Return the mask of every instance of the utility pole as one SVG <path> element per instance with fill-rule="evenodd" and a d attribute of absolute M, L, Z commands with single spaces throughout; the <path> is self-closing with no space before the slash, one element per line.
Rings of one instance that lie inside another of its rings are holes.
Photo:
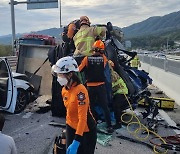
<path fill-rule="evenodd" d="M 168 50 L 168 42 L 169 38 L 167 38 L 167 52 Z"/>
<path fill-rule="evenodd" d="M 52 4 L 53 2 L 57 3 L 57 7 L 53 5 L 54 6 L 50 5 L 52 6 L 48 8 L 58 8 L 58 0 L 46 0 L 42 1 L 44 0 L 38 1 L 40 0 L 33 0 L 35 1 L 30 0 L 18 2 L 19 1 L 10 0 L 10 3 L 9 3 L 11 6 L 11 16 L 12 32 L 12 47 L 13 55 L 17 54 L 14 52 L 16 52 L 14 48 L 16 36 L 15 29 L 15 16 L 14 9 L 14 5 L 21 4 L 40 4 L 38 5 L 43 4 L 39 7 L 44 9 L 47 8 L 43 6 L 48 3 Z M 61 27 L 61 8 L 60 7 L 60 27 Z M 61 7 L 61 3 L 60 5 L 60 6 Z M 61 0 L 59 1 L 61 2 Z"/>
<path fill-rule="evenodd" d="M 15 55 L 15 52 L 14 45 L 16 37 L 15 34 L 15 19 L 14 6 L 14 0 L 11 0 L 10 5 L 11 3 L 11 17 L 12 31 L 12 47 L 13 55 Z"/>
<path fill-rule="evenodd" d="M 60 7 L 59 5 L 60 9 L 60 29 L 62 27 L 61 18 L 61 0 L 60 0 L 59 4 L 60 2 Z"/>

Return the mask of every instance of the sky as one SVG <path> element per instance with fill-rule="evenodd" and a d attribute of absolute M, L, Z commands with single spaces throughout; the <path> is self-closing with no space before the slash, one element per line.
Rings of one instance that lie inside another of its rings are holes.
<path fill-rule="evenodd" d="M 142 21 L 152 16 L 162 16 L 170 13 L 180 11 L 180 0 L 61 0 L 62 20 L 62 25 L 67 25 L 71 20 L 77 19 L 81 16 L 85 15 L 89 17 L 92 24 L 105 24 L 109 21 L 111 21 L 113 25 L 118 26 L 122 28 Z M 59 28 L 60 24 L 60 8 L 49 9 L 45 9 L 27 10 L 27 4 L 19 4 L 15 6 L 15 17 L 16 33 L 24 33 L 46 29 L 51 28 Z M 0 36 L 7 35 L 12 33 L 11 22 L 11 10 L 9 4 L 10 0 L 0 0 Z M 27 0 L 15 0 L 21 2 Z"/>

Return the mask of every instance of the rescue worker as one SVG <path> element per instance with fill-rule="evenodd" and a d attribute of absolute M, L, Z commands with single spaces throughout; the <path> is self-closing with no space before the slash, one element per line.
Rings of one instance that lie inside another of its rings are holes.
<path fill-rule="evenodd" d="M 5 119 L 4 115 L 0 113 L 0 154 L 17 154 L 17 151 L 14 140 L 13 138 L 7 135 L 6 135 L 1 132 L 4 126 L 5 120 Z"/>
<path fill-rule="evenodd" d="M 104 54 L 104 48 L 105 48 L 104 44 L 100 39 L 93 44 L 93 49 L 94 51 L 92 56 L 88 56 L 84 57 L 84 58 L 79 66 L 79 70 L 82 71 L 84 68 L 85 70 L 85 75 L 87 88 L 89 93 L 90 101 L 90 105 L 93 115 L 97 118 L 95 111 L 96 101 L 95 103 L 96 98 L 97 100 L 98 105 L 102 108 L 107 126 L 107 131 L 112 134 L 113 130 L 111 123 L 110 112 L 108 106 L 108 101 L 105 83 L 105 77 L 104 72 L 105 68 L 108 63 L 108 61 L 105 55 Z"/>
<path fill-rule="evenodd" d="M 62 95 L 64 103 L 65 106 L 67 111 L 66 116 L 66 140 L 67 154 L 94 154 L 97 136 L 96 129 L 96 124 L 95 119 L 94 119 L 90 110 L 89 103 L 89 98 L 87 90 L 84 85 L 81 84 L 79 79 L 76 75 L 76 72 L 79 72 L 77 63 L 73 57 L 68 56 L 60 59 L 56 62 L 56 64 L 52 66 L 52 73 L 56 73 L 58 78 L 57 79 L 57 80 L 61 86 L 64 86 L 62 90 Z"/>
<path fill-rule="evenodd" d="M 141 64 L 139 59 L 137 55 L 137 52 L 135 52 L 135 56 L 130 62 L 130 66 L 134 68 L 138 69 L 138 67 L 141 67 Z"/>
<path fill-rule="evenodd" d="M 112 86 L 113 104 L 113 109 L 115 117 L 116 123 L 113 127 L 115 129 L 121 128 L 122 126 L 121 118 L 123 110 L 125 110 L 129 105 L 125 96 L 126 95 L 128 94 L 128 89 L 125 83 L 121 77 L 120 77 L 118 73 L 113 70 L 114 64 L 110 59 L 109 61 L 111 73 Z"/>
<path fill-rule="evenodd" d="M 76 34 L 80 27 L 80 21 L 81 20 L 77 19 L 73 21 L 68 24 L 68 26 L 64 27 L 63 33 L 62 34 L 62 38 L 64 42 L 62 46 L 63 50 L 63 56 L 72 55 L 74 53 L 75 49 L 75 47 L 73 39 L 74 35 Z"/>
<path fill-rule="evenodd" d="M 90 26 L 91 23 L 88 17 L 86 16 L 81 16 L 80 19 L 80 29 L 75 35 L 73 38 L 75 45 L 76 49 L 74 53 L 74 56 L 88 56 L 92 55 L 92 46 L 95 41 L 96 37 L 99 37 L 101 39 L 106 36 L 106 27 Z"/>

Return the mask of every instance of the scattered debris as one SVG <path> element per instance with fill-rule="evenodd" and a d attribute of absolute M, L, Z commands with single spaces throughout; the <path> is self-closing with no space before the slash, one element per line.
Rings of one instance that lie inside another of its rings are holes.
<path fill-rule="evenodd" d="M 173 110 L 175 105 L 175 100 L 174 100 L 170 98 L 155 86 L 154 85 L 150 85 L 148 88 L 151 93 L 151 97 L 149 97 L 153 102 L 157 104 L 159 108 Z M 149 104 L 144 100 L 146 99 L 142 99 L 139 101 L 139 105 L 144 106 L 148 106 Z"/>
<path fill-rule="evenodd" d="M 62 123 L 59 123 L 57 122 L 52 121 L 48 124 L 50 125 L 59 127 L 66 128 L 66 124 Z"/>
<path fill-rule="evenodd" d="M 163 91 L 158 91 L 154 94 L 163 94 Z"/>
<path fill-rule="evenodd" d="M 27 119 L 28 118 L 34 113 L 31 112 L 27 112 L 26 114 L 21 117 Z"/>
<path fill-rule="evenodd" d="M 136 139 L 130 138 L 122 135 L 118 135 L 120 136 L 117 136 L 117 138 L 130 141 L 131 142 L 139 144 L 144 145 L 153 150 L 153 146 L 152 145 L 142 141 Z"/>
<path fill-rule="evenodd" d="M 39 97 L 35 100 L 35 101 L 29 104 L 24 111 L 27 112 L 31 112 L 44 113 L 48 112 L 50 110 L 51 106 L 48 101 L 48 103 L 45 103 L 52 98 L 51 97 L 50 95 L 43 95 Z"/>

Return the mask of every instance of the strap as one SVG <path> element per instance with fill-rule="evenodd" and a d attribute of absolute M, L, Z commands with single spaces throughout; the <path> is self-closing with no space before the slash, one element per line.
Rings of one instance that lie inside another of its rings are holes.
<path fill-rule="evenodd" d="M 48 57 L 47 57 L 37 70 L 29 77 L 32 78 L 40 69 L 46 62 L 48 59 Z"/>

